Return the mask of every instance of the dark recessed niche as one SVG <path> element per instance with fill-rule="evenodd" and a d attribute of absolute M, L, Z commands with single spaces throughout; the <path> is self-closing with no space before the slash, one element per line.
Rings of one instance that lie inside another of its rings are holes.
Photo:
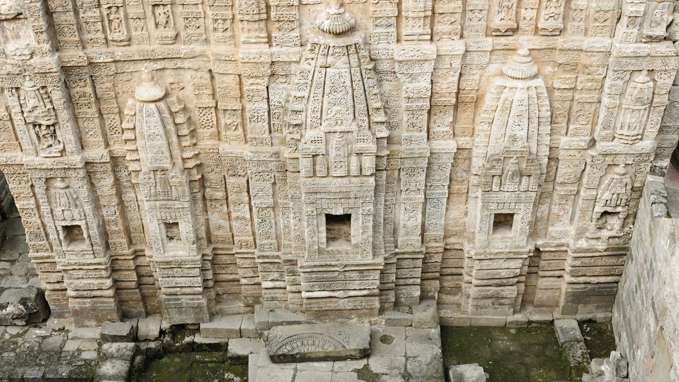
<path fill-rule="evenodd" d="M 515 214 L 511 213 L 496 213 L 493 217 L 493 222 L 492 235 L 511 235 L 513 227 L 514 219 Z"/>
<path fill-rule="evenodd" d="M 351 214 L 343 214 L 339 215 L 325 214 L 326 224 L 326 248 L 351 248 Z"/>

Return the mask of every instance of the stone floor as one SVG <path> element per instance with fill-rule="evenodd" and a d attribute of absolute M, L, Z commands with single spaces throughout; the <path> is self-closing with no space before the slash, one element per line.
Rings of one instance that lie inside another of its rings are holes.
<path fill-rule="evenodd" d="M 0 381 L 16 380 L 33 381 L 56 380 L 81 381 L 91 381 L 95 376 L 101 344 L 98 339 L 98 334 L 90 331 L 67 331 L 61 325 L 50 324 L 39 327 L 12 326 L 0 327 Z"/>
<path fill-rule="evenodd" d="M 443 375 L 440 328 L 426 329 L 409 327 L 385 326 L 372 326 L 371 331 L 371 352 L 368 358 L 359 360 L 327 362 L 311 362 L 280 364 L 272 363 L 264 349 L 255 354 L 251 354 L 249 360 L 249 382 L 318 382 L 322 381 L 339 382 L 361 381 L 390 382 L 420 381 L 425 382 L 444 381 Z"/>

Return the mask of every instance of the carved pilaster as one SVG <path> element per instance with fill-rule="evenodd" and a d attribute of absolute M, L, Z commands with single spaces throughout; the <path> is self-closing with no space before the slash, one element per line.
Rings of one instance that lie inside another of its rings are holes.
<path fill-rule="evenodd" d="M 422 262 L 424 251 L 422 240 L 422 220 L 425 195 L 425 182 L 429 151 L 427 143 L 427 126 L 432 86 L 431 80 L 436 54 L 436 46 L 429 44 L 403 44 L 398 47 L 395 56 L 397 64 L 396 69 L 402 85 L 402 123 L 400 176 L 401 200 L 399 226 L 397 243 L 398 249 L 396 276 L 396 304 L 401 305 L 412 305 L 419 303 Z"/>

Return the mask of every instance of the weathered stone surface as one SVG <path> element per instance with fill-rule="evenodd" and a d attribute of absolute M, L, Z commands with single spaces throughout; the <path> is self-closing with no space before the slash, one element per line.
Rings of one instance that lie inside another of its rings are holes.
<path fill-rule="evenodd" d="M 247 362 L 250 354 L 257 354 L 264 351 L 265 346 L 263 341 L 259 339 L 245 338 L 239 338 L 228 341 L 227 358 L 237 362 Z"/>
<path fill-rule="evenodd" d="M 0 325 L 26 325 L 41 322 L 48 318 L 50 311 L 42 291 L 34 287 L 27 287 L 25 288 L 15 288 L 4 290 L 0 296 Z"/>
<path fill-rule="evenodd" d="M 241 326 L 243 319 L 243 315 L 233 315 L 231 316 L 218 317 L 209 322 L 200 324 L 200 332 L 202 337 L 219 338 L 241 338 Z"/>
<path fill-rule="evenodd" d="M 679 279 L 677 275 L 679 271 L 679 261 L 677 241 L 677 228 L 679 184 L 675 172 L 665 180 L 659 177 L 650 176 L 647 181 L 638 211 L 630 250 L 613 311 L 613 323 L 618 349 L 617 357 L 625 357 L 629 362 L 629 381 L 674 380 L 679 380 L 679 368 L 669 366 L 679 364 L 679 335 Z M 665 215 L 655 216 L 652 206 L 659 203 L 666 204 L 670 211 L 671 217 Z M 663 196 L 669 193 L 672 200 L 665 202 Z"/>
<path fill-rule="evenodd" d="M 416 328 L 431 328 L 438 327 L 439 323 L 439 317 L 438 312 L 437 305 L 435 300 L 425 300 L 413 308 L 412 326 Z"/>
<path fill-rule="evenodd" d="M 557 339 L 562 347 L 565 343 L 573 342 L 583 342 L 584 340 L 579 327 L 578 322 L 574 319 L 558 319 L 554 321 L 554 327 Z"/>
<path fill-rule="evenodd" d="M 21 220 L 39 279 L 31 276 L 27 252 L 0 257 L 0 288 L 43 281 L 52 312 L 83 326 L 159 312 L 169 325 L 209 323 L 211 312 L 251 312 L 257 303 L 267 310 L 285 307 L 311 319 L 375 317 L 395 308 L 409 312 L 425 298 L 458 308 L 445 310 L 452 322 L 471 322 L 477 317 L 500 321 L 534 305 L 565 317 L 590 317 L 612 309 L 645 179 L 649 172 L 664 173 L 677 142 L 677 13 L 674 1 L 609 0 L 383 1 L 311 1 L 269 4 L 266 0 L 199 2 L 96 1 L 84 15 L 58 3 L 11 1 L 0 10 L 0 30 L 14 30 L 0 37 L 3 54 L 0 112 L 0 203 L 15 197 L 17 211 L 1 211 L 0 238 L 19 236 L 6 219 Z M 254 323 L 260 331 L 293 320 L 272 313 Z M 656 216 L 668 214 L 658 193 L 649 209 Z"/>
<path fill-rule="evenodd" d="M 450 382 L 486 382 L 487 378 L 483 368 L 477 364 L 467 364 L 463 365 L 458 365 L 450 366 L 448 371 L 449 377 Z"/>
<path fill-rule="evenodd" d="M 131 322 L 127 321 L 128 322 L 106 322 L 102 325 L 101 330 L 101 340 L 104 342 L 130 342 L 135 340 L 136 334 L 136 328 Z"/>
<path fill-rule="evenodd" d="M 157 340 L 160 334 L 161 322 L 162 318 L 158 315 L 152 315 L 138 320 L 137 333 L 137 339 L 141 341 L 152 341 Z"/>
<path fill-rule="evenodd" d="M 269 331 L 265 339 L 267 352 L 273 362 L 293 362 L 339 360 L 363 358 L 370 353 L 370 326 L 347 323 L 333 323 L 331 324 L 307 324 L 284 326 L 276 326 Z"/>

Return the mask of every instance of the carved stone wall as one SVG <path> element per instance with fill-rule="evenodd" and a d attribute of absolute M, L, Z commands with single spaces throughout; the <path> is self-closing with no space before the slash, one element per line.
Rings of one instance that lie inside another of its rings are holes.
<path fill-rule="evenodd" d="M 301 311 L 313 316 L 373 316 L 382 310 L 407 309 L 425 298 L 437 298 L 442 317 L 465 319 L 483 316 L 508 317 L 532 307 L 578 317 L 611 312 L 646 174 L 664 172 L 678 138 L 677 24 L 673 22 L 679 3 L 659 0 L 430 0 L 276 1 L 82 0 L 66 1 L 0 1 L 0 164 L 24 222 L 30 251 L 55 316 L 72 316 L 81 324 L 160 312 L 172 323 L 207 321 L 214 313 L 252 310 L 256 304 Z"/>

